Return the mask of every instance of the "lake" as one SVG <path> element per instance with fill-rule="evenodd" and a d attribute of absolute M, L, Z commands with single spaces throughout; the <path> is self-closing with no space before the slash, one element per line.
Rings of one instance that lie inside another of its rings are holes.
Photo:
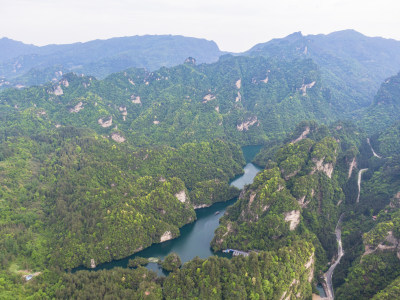
<path fill-rule="evenodd" d="M 126 258 L 101 264 L 92 270 L 110 269 L 116 267 L 122 267 L 126 268 L 129 260 L 136 257 L 154 258 L 165 259 L 163 258 L 173 251 L 179 255 L 183 263 L 188 261 L 197 256 L 201 258 L 205 258 L 214 255 L 229 257 L 232 255 L 220 252 L 214 253 L 210 247 L 210 243 L 219 224 L 219 220 L 223 215 L 227 207 L 235 203 L 238 199 L 233 199 L 229 201 L 216 203 L 209 207 L 196 210 L 197 221 L 183 226 L 180 230 L 180 235 L 178 238 L 151 246 Z M 245 146 L 243 152 L 247 163 L 244 169 L 244 173 L 231 181 L 231 185 L 241 189 L 247 184 L 252 183 L 254 178 L 261 169 L 250 162 L 262 146 Z M 157 263 L 149 263 L 146 267 L 156 272 L 160 275 L 166 275 Z M 73 270 L 75 271 L 85 269 L 84 267 L 80 267 Z"/>

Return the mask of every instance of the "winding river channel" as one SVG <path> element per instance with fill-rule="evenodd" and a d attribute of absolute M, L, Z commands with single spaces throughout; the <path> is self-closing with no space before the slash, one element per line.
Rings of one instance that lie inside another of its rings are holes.
<path fill-rule="evenodd" d="M 143 257 L 153 259 L 162 259 L 173 251 L 179 255 L 183 263 L 188 261 L 197 256 L 201 258 L 205 258 L 214 255 L 230 257 L 232 255 L 219 252 L 214 253 L 210 247 L 210 243 L 219 224 L 219 220 L 223 215 L 227 207 L 235 203 L 238 199 L 233 199 L 226 202 L 220 202 L 206 208 L 196 209 L 197 220 L 190 224 L 183 226 L 180 230 L 180 235 L 178 238 L 161 243 L 155 244 L 143 250 L 123 259 L 113 261 L 101 264 L 92 270 L 111 269 L 115 267 L 127 267 L 129 259 L 136 257 Z M 241 189 L 247 184 L 251 184 L 254 178 L 260 169 L 250 162 L 254 157 L 256 153 L 260 150 L 261 146 L 248 146 L 243 148 L 243 152 L 247 163 L 244 169 L 244 173 L 231 181 L 231 185 Z M 156 262 L 151 262 L 145 267 L 156 272 L 160 275 L 166 275 Z M 85 269 L 84 267 L 80 267 L 73 270 L 74 271 Z"/>

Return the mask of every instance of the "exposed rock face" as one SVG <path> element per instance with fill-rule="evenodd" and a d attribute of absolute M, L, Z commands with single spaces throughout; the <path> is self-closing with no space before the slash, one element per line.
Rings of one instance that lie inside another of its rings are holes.
<path fill-rule="evenodd" d="M 57 96 L 62 95 L 63 95 L 63 91 L 60 85 L 59 85 L 54 89 L 55 90 L 51 93 Z"/>
<path fill-rule="evenodd" d="M 268 83 L 269 78 L 267 75 L 266 78 L 262 80 L 261 81 L 261 82 L 266 83 Z"/>
<path fill-rule="evenodd" d="M 192 57 L 189 57 L 185 59 L 184 63 L 187 64 L 196 65 L 196 59 Z"/>
<path fill-rule="evenodd" d="M 123 143 L 126 139 L 124 137 L 117 133 L 112 133 L 111 138 L 115 141 L 119 143 Z"/>
<path fill-rule="evenodd" d="M 241 94 L 238 90 L 237 94 L 237 98 L 236 96 L 235 102 L 237 102 L 241 101 L 242 97 L 241 99 Z"/>
<path fill-rule="evenodd" d="M 249 130 L 249 127 L 254 125 L 259 122 L 256 116 L 254 116 L 247 119 L 247 120 L 237 125 L 237 130 L 240 131 L 245 131 Z"/>
<path fill-rule="evenodd" d="M 240 79 L 238 80 L 237 80 L 235 84 L 237 89 L 240 89 L 241 87 L 241 79 Z"/>
<path fill-rule="evenodd" d="M 394 236 L 392 231 L 388 231 L 387 235 L 384 240 L 375 247 L 373 247 L 370 245 L 365 245 L 365 251 L 363 255 L 361 256 L 364 256 L 372 253 L 378 250 L 384 251 L 385 250 L 393 250 L 397 252 L 397 256 L 400 260 L 400 240 L 399 240 Z"/>
<path fill-rule="evenodd" d="M 301 88 L 299 89 L 302 91 L 302 95 L 305 96 L 306 96 L 307 92 L 306 94 L 307 89 L 308 89 L 312 88 L 315 84 L 316 82 L 314 81 L 312 82 L 307 84 L 303 84 Z"/>
<path fill-rule="evenodd" d="M 61 82 L 62 85 L 66 87 L 69 87 L 69 83 L 67 79 L 63 79 Z"/>
<path fill-rule="evenodd" d="M 125 106 L 121 106 L 120 108 L 119 106 L 119 110 L 122 114 L 123 115 L 127 115 L 127 108 Z"/>
<path fill-rule="evenodd" d="M 310 257 L 309 261 L 305 264 L 305 268 L 308 270 L 309 270 L 308 282 L 310 282 L 311 283 L 313 278 L 314 272 L 314 252 Z"/>
<path fill-rule="evenodd" d="M 356 203 L 359 203 L 360 197 L 361 187 L 362 173 L 368 170 L 366 167 L 365 169 L 361 169 L 358 174 L 358 195 L 356 201 Z"/>
<path fill-rule="evenodd" d="M 301 293 L 306 291 L 301 288 L 301 285 L 305 285 L 304 284 L 301 279 L 306 274 L 308 283 L 311 283 L 314 276 L 314 253 L 312 253 L 307 263 L 304 265 L 305 269 L 304 273 L 303 273 L 298 277 L 300 278 L 293 278 L 290 284 L 288 290 L 284 291 L 280 298 L 280 300 L 301 299 L 305 299 L 305 295 Z"/>
<path fill-rule="evenodd" d="M 83 109 L 84 107 L 83 108 L 83 104 L 84 103 L 80 102 L 68 111 L 70 111 L 70 113 L 76 113 Z"/>
<path fill-rule="evenodd" d="M 120 108 L 119 106 L 119 111 L 120 111 L 123 117 L 123 120 L 126 121 L 127 112 L 127 108 L 125 106 L 121 106 Z"/>
<path fill-rule="evenodd" d="M 383 158 L 377 154 L 372 147 L 371 142 L 370 144 L 370 140 L 371 139 L 367 138 L 367 142 L 370 147 L 371 150 L 374 156 L 380 159 L 381 158 Z"/>
<path fill-rule="evenodd" d="M 215 95 L 212 94 L 208 94 L 204 96 L 203 99 L 203 103 L 206 103 L 212 100 L 216 99 Z"/>
<path fill-rule="evenodd" d="M 93 259 L 91 259 L 91 268 L 96 268 L 95 260 Z"/>
<path fill-rule="evenodd" d="M 141 104 L 141 100 L 140 96 L 135 96 L 133 93 L 131 96 L 132 103 L 137 104 Z"/>
<path fill-rule="evenodd" d="M 296 228 L 300 222 L 300 211 L 298 210 L 294 210 L 289 212 L 284 213 L 285 219 L 286 222 L 290 222 L 290 230 L 292 230 L 296 229 Z"/>
<path fill-rule="evenodd" d="M 98 124 L 102 126 L 104 128 L 106 128 L 112 126 L 112 117 L 107 118 L 109 119 L 103 118 L 101 118 L 98 120 Z"/>
<path fill-rule="evenodd" d="M 218 105 L 216 108 L 215 106 L 215 112 L 216 110 L 219 114 L 220 110 Z"/>
<path fill-rule="evenodd" d="M 169 231 L 167 231 L 161 236 L 160 241 L 161 242 L 162 242 L 170 240 L 173 238 L 172 233 Z"/>
<path fill-rule="evenodd" d="M 298 202 L 301 207 L 303 208 L 307 207 L 307 206 L 311 201 L 312 200 L 305 201 L 306 196 L 302 196 L 301 198 L 297 199 Z M 313 189 L 312 192 L 314 191 Z"/>
<path fill-rule="evenodd" d="M 186 194 L 184 190 L 180 191 L 179 193 L 175 194 L 175 196 L 180 202 L 185 203 L 186 201 Z"/>
<path fill-rule="evenodd" d="M 353 170 L 357 165 L 355 156 L 350 164 L 348 174 L 348 180 L 351 177 Z"/>
<path fill-rule="evenodd" d="M 250 196 L 248 206 L 250 207 L 254 200 L 256 196 L 256 193 L 251 193 Z"/>
<path fill-rule="evenodd" d="M 325 173 L 329 178 L 331 178 L 333 171 L 334 168 L 333 163 L 329 163 L 323 164 L 324 160 L 324 158 L 323 158 L 320 160 L 313 159 L 312 161 L 315 163 L 315 166 L 311 174 L 315 173 L 315 171 L 321 171 Z"/>
<path fill-rule="evenodd" d="M 205 208 L 210 206 L 212 205 L 203 204 L 199 204 L 201 205 L 193 205 L 193 208 L 196 209 Z"/>
<path fill-rule="evenodd" d="M 283 168 L 281 171 L 282 175 L 284 175 L 284 179 L 287 181 L 288 180 L 292 177 L 296 175 L 297 175 L 297 174 L 300 170 L 301 169 L 297 170 L 293 171 L 293 172 L 286 175 L 285 176 L 285 171 Z"/>
<path fill-rule="evenodd" d="M 310 127 L 307 126 L 306 128 L 298 138 L 290 142 L 293 144 L 294 144 L 304 139 L 310 132 Z"/>

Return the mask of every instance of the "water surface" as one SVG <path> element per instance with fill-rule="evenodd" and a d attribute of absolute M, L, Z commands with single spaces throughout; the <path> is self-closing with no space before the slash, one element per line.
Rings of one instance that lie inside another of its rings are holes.
<path fill-rule="evenodd" d="M 238 199 L 233 199 L 229 201 L 216 203 L 209 207 L 196 210 L 197 221 L 183 226 L 180 230 L 180 236 L 176 239 L 153 245 L 124 259 L 116 260 L 98 265 L 94 270 L 109 269 L 116 267 L 127 267 L 128 260 L 136 257 L 153 258 L 157 258 L 163 260 L 169 253 L 174 252 L 178 254 L 184 263 L 196 257 L 205 258 L 214 255 L 230 257 L 230 254 L 225 254 L 221 252 L 214 253 L 210 247 L 211 242 L 215 231 L 219 225 L 219 220 L 223 215 L 227 207 L 235 203 Z M 247 164 L 244 168 L 244 174 L 239 176 L 232 181 L 231 185 L 241 189 L 247 184 L 253 183 L 254 176 L 261 170 L 250 162 L 261 146 L 246 146 L 243 150 Z M 165 274 L 157 263 L 149 263 L 146 267 L 156 272 L 160 275 Z M 74 270 L 86 269 L 81 267 Z"/>

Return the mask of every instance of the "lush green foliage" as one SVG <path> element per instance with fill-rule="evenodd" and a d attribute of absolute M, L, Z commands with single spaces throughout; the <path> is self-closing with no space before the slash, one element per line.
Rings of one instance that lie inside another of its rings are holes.
<path fill-rule="evenodd" d="M 259 55 L 291 60 L 295 58 L 311 58 L 316 62 L 321 70 L 322 79 L 325 83 L 324 94 L 329 97 L 334 110 L 344 113 L 353 111 L 360 108 L 369 106 L 373 97 L 382 81 L 400 70 L 400 42 L 392 40 L 385 40 L 381 38 L 373 38 L 367 37 L 353 30 L 344 30 L 325 35 L 312 35 L 304 36 L 298 32 L 281 39 L 275 39 L 268 42 L 256 45 L 244 54 L 254 56 Z"/>
<path fill-rule="evenodd" d="M 340 299 L 368 299 L 370 298 L 381 289 L 385 288 L 389 283 L 400 275 L 400 266 L 395 253 L 389 252 L 388 253 L 382 252 L 381 253 L 371 254 L 363 257 L 362 262 L 352 268 L 345 284 L 342 285 L 337 291 L 336 296 Z"/>
<path fill-rule="evenodd" d="M 378 91 L 371 106 L 363 112 L 362 117 L 359 122 L 360 127 L 364 128 L 368 133 L 377 133 L 390 126 L 399 119 L 400 109 L 400 73 L 385 80 Z M 391 130 L 396 130 L 394 126 Z M 384 135 L 381 139 L 385 139 Z M 390 148 L 390 145 L 386 146 Z"/>
<path fill-rule="evenodd" d="M 360 142 L 356 132 L 352 132 L 346 124 L 336 124 L 329 128 L 318 126 L 314 123 L 305 122 L 301 125 L 302 129 L 297 131 L 296 135 L 290 138 L 288 143 L 278 149 L 272 161 L 267 162 L 267 168 L 258 174 L 254 180 L 253 184 L 245 188 L 238 201 L 230 208 L 222 219 L 212 244 L 215 249 L 224 249 L 229 248 L 245 250 L 256 250 L 276 249 L 285 245 L 289 245 L 293 240 L 304 239 L 313 242 L 316 249 L 317 269 L 324 269 L 326 263 L 334 254 L 336 250 L 336 242 L 334 231 L 339 215 L 340 204 L 347 199 L 342 189 L 348 181 L 347 175 L 350 161 L 354 158 L 357 152 L 353 150 Z M 303 139 L 296 139 L 301 135 Z"/>
<path fill-rule="evenodd" d="M 92 258 L 97 263 L 124 257 L 156 242 L 166 233 L 171 237 L 179 236 L 179 227 L 196 219 L 187 188 L 195 187 L 198 194 L 207 195 L 202 186 L 197 186 L 197 182 L 219 181 L 223 186 L 240 171 L 244 161 L 239 148 L 220 141 L 210 143 L 186 144 L 177 149 L 166 147 L 136 150 L 109 141 L 92 133 L 71 128 L 61 128 L 52 133 L 42 133 L 31 139 L 24 137 L 8 139 L 1 147 L 0 175 L 4 178 L 0 191 L 2 198 L 0 216 L 3 225 L 0 246 L 3 265 L 19 256 L 29 267 L 42 266 L 47 263 L 67 267 L 73 267 L 83 264 L 90 266 Z M 202 197 L 197 197 L 197 204 L 202 204 Z M 228 198 L 233 195 L 226 189 Z"/>
<path fill-rule="evenodd" d="M 375 300 L 385 300 L 398 299 L 400 296 L 400 277 L 397 278 L 397 279 L 392 282 L 392 283 L 383 290 L 376 294 L 372 299 Z"/>
<path fill-rule="evenodd" d="M 162 262 L 161 265 L 162 268 L 167 271 L 174 271 L 180 268 L 182 264 L 181 260 L 178 254 L 171 252 L 173 253 L 168 254 Z"/>
<path fill-rule="evenodd" d="M 225 57 L 215 64 L 203 65 L 184 64 L 173 68 L 162 68 L 152 73 L 139 69 L 131 69 L 124 72 L 114 74 L 100 81 L 92 77 L 79 77 L 69 73 L 60 80 L 52 84 L 20 90 L 8 90 L 0 94 L 0 105 L 7 123 L 22 114 L 33 119 L 43 127 L 66 126 L 90 127 L 99 134 L 115 138 L 117 133 L 129 143 L 138 146 L 158 144 L 176 146 L 189 142 L 207 141 L 218 138 L 244 145 L 249 144 L 261 144 L 271 140 L 280 140 L 302 120 L 311 119 L 327 122 L 338 117 L 332 111 L 328 100 L 321 91 L 322 84 L 317 66 L 310 60 L 302 60 L 290 62 L 279 62 L 269 61 L 263 58 Z M 21 125 L 6 134 L 32 130 L 32 126 Z M 304 85 L 312 83 L 312 87 L 304 89 Z"/>
<path fill-rule="evenodd" d="M 306 298 L 311 296 L 311 287 L 310 282 L 312 278 L 314 250 L 312 244 L 304 242 L 294 242 L 291 247 L 284 247 L 276 251 L 253 253 L 248 257 L 235 257 L 231 260 L 224 258 L 211 257 L 207 260 L 195 259 L 186 264 L 179 270 L 169 275 L 163 285 L 165 299 L 279 299 L 283 295 L 289 297 Z"/>
<path fill-rule="evenodd" d="M 128 267 L 135 268 L 139 267 L 140 266 L 144 266 L 148 264 L 149 262 L 150 261 L 146 258 L 140 257 L 135 257 L 134 259 L 130 259 L 128 263 Z"/>
<path fill-rule="evenodd" d="M 226 182 L 215 180 L 211 180 L 198 182 L 190 192 L 190 197 L 191 201 L 195 207 L 202 206 L 209 206 L 216 202 L 227 201 L 236 197 L 239 195 L 239 190 L 235 187 L 231 186 Z"/>

